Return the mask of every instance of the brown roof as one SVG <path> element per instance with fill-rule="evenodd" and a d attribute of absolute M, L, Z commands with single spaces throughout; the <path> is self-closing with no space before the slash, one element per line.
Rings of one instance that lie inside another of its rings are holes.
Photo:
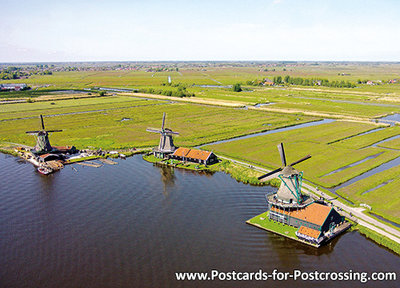
<path fill-rule="evenodd" d="M 332 208 L 328 206 L 316 203 L 312 203 L 304 208 L 296 210 L 290 211 L 290 212 L 279 209 L 272 207 L 271 210 L 275 211 L 282 214 L 287 214 L 292 217 L 316 224 L 320 226 L 324 223 Z"/>
<path fill-rule="evenodd" d="M 321 231 L 316 230 L 305 226 L 301 226 L 298 230 L 297 232 L 302 234 L 305 235 L 309 236 L 313 238 L 318 239 L 320 234 L 321 234 Z"/>
<path fill-rule="evenodd" d="M 194 149 L 180 147 L 172 154 L 175 156 L 188 158 L 204 160 L 207 160 L 210 156 L 212 152 Z"/>

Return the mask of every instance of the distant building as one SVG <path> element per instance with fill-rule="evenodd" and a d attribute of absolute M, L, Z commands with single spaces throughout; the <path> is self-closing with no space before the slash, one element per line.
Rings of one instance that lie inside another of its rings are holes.
<path fill-rule="evenodd" d="M 273 86 L 274 84 L 275 83 L 271 80 L 267 78 L 264 80 L 264 81 L 263 85 L 266 86 Z"/>
<path fill-rule="evenodd" d="M 195 149 L 180 147 L 171 155 L 171 159 L 176 159 L 181 161 L 185 161 L 208 165 L 212 164 L 218 161 L 216 155 L 212 152 Z"/>
<path fill-rule="evenodd" d="M 11 90 L 18 91 L 27 89 L 29 87 L 25 84 L 0 84 L 0 90 Z"/>

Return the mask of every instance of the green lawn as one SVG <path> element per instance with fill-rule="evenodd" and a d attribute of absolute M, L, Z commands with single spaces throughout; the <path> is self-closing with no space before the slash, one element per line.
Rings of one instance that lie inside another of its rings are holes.
<path fill-rule="evenodd" d="M 269 211 L 267 211 L 247 221 L 252 224 L 256 224 L 269 231 L 288 237 L 298 240 L 298 238 L 295 233 L 295 232 L 299 229 L 294 227 L 277 222 L 273 221 L 268 218 L 268 215 Z"/>

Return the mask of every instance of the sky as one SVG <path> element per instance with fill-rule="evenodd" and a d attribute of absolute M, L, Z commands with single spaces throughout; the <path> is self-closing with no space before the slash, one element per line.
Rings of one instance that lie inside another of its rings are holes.
<path fill-rule="evenodd" d="M 400 1 L 396 0 L 325 0 L 240 0 L 202 0 L 198 1 L 184 0 L 159 1 L 155 0 L 115 0 L 111 1 L 39 0 L 32 1 L 0 0 L 0 62 L 54 62 L 101 61 L 270 61 L 400 61 Z"/>

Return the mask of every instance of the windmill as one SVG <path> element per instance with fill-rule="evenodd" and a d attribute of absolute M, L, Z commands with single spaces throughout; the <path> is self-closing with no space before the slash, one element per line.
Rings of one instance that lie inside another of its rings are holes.
<path fill-rule="evenodd" d="M 173 143 L 173 135 L 179 135 L 179 133 L 178 132 L 174 132 L 170 129 L 169 128 L 165 128 L 165 121 L 166 113 L 164 112 L 163 114 L 162 125 L 160 130 L 153 128 L 147 128 L 146 130 L 147 132 L 158 133 L 160 134 L 160 141 L 158 147 L 153 149 L 154 155 L 157 157 L 163 158 L 167 155 L 174 152 L 176 148 Z"/>
<path fill-rule="evenodd" d="M 42 115 L 40 115 L 41 122 L 41 126 L 42 130 L 34 131 L 26 131 L 27 134 L 36 135 L 36 145 L 34 148 L 35 152 L 40 154 L 50 152 L 54 149 L 52 147 L 50 144 L 48 136 L 50 132 L 60 132 L 63 130 L 45 130 L 44 120 Z"/>
<path fill-rule="evenodd" d="M 286 158 L 284 150 L 283 143 L 281 143 L 277 146 L 279 151 L 282 163 L 282 167 L 279 168 L 257 178 L 262 181 L 264 181 L 268 178 L 266 177 L 279 173 L 278 176 L 281 181 L 282 181 L 276 196 L 279 201 L 290 204 L 292 203 L 297 205 L 302 204 L 303 200 L 303 196 L 301 192 L 301 188 L 302 182 L 303 172 L 299 172 L 292 167 L 312 157 L 308 155 L 288 165 L 287 166 Z"/>

